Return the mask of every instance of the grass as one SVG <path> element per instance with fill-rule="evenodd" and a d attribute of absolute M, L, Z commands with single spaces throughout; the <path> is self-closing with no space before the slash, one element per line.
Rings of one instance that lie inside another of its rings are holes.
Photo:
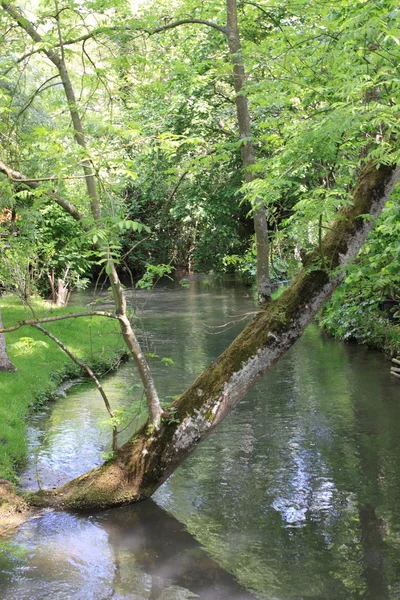
<path fill-rule="evenodd" d="M 17 368 L 17 372 L 0 372 L 0 477 L 15 482 L 18 469 L 24 462 L 26 455 L 26 418 L 28 414 L 56 396 L 57 388 L 62 381 L 82 375 L 82 372 L 54 342 L 32 327 L 26 326 L 18 330 L 6 334 L 6 340 L 9 357 Z M 82 317 L 42 325 L 62 341 L 79 359 L 88 362 L 97 375 L 103 373 L 117 364 L 124 352 L 124 345 L 120 335 L 118 325 L 114 320 L 100 317 Z M 4 328 L 32 316 L 17 298 L 9 296 L 0 299 L 0 306 Z M 84 312 L 87 308 L 76 307 L 70 308 L 52 308 L 49 304 L 38 299 L 31 303 L 37 317 L 76 312 Z"/>

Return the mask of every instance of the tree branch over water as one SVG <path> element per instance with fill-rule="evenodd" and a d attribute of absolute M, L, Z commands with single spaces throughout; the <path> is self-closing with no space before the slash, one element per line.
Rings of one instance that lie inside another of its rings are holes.
<path fill-rule="evenodd" d="M 84 371 L 86 372 L 90 379 L 94 382 L 102 397 L 107 410 L 110 416 L 113 417 L 115 416 L 112 410 L 107 396 L 101 384 L 92 370 L 87 364 L 79 360 L 63 342 L 58 338 L 50 332 L 37 323 L 31 323 L 31 326 L 35 328 L 41 332 L 55 342 L 68 357 Z"/>
<path fill-rule="evenodd" d="M 261 309 L 232 343 L 196 380 L 183 394 L 166 409 L 158 430 L 146 423 L 109 461 L 53 491 L 44 491 L 27 495 L 28 502 L 37 506 L 48 506 L 78 510 L 90 510 L 114 507 L 139 501 L 149 497 L 221 422 L 269 368 L 273 366 L 297 340 L 345 276 L 345 265 L 354 258 L 373 226 L 373 220 L 363 218 L 368 214 L 376 218 L 382 210 L 390 194 L 400 177 L 400 167 L 380 165 L 378 169 L 371 161 L 362 171 L 353 192 L 353 204 L 341 210 L 332 228 L 323 239 L 321 248 L 316 248 L 307 258 L 306 264 L 293 282 L 276 301 L 270 301 Z M 321 260 L 321 249 L 324 257 L 325 268 Z"/>

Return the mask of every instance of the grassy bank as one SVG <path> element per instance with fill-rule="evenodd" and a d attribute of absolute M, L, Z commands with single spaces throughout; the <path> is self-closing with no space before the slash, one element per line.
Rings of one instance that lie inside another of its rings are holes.
<path fill-rule="evenodd" d="M 16 331 L 6 334 L 7 349 L 11 360 L 17 368 L 17 372 L 0 372 L 0 478 L 16 481 L 18 466 L 22 464 L 26 455 L 26 443 L 25 426 L 27 414 L 55 396 L 57 388 L 62 381 L 82 375 L 81 371 L 54 342 L 32 327 L 24 327 Z M 118 325 L 114 320 L 98 317 L 84 317 L 45 324 L 44 327 L 49 330 L 56 336 L 80 359 L 88 362 L 97 374 L 103 373 L 117 364 L 124 351 L 124 346 L 119 333 Z M 21 320 L 33 317 L 16 298 L 5 297 L 0 299 L 0 306 L 4 327 L 10 326 Z M 37 300 L 32 304 L 37 317 L 74 312 L 81 312 L 88 309 L 76 307 L 64 309 L 52 308 L 41 300 Z"/>

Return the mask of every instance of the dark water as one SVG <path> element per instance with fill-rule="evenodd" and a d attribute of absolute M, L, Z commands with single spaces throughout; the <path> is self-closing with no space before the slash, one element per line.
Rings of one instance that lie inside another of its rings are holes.
<path fill-rule="evenodd" d="M 20 528 L 16 534 L 0 542 L 0 599 L 174 599 L 193 598 L 212 599 L 325 600 L 380 600 L 400 598 L 400 385 L 388 377 L 389 366 L 379 354 L 323 337 L 315 327 L 310 327 L 302 338 L 223 423 L 156 493 L 153 501 L 88 517 L 50 512 Z M 255 308 L 246 288 L 230 286 L 213 288 L 205 278 L 186 289 L 174 288 L 158 289 L 150 298 L 143 292 L 137 297 L 152 352 L 161 356 L 152 360 L 156 380 L 163 398 L 180 393 L 244 325 L 242 319 Z M 73 387 L 65 398 L 33 420 L 30 435 L 32 453 L 23 483 L 31 487 L 56 485 L 100 462 L 111 444 L 107 414 L 90 384 Z M 138 406 L 141 395 L 129 362 L 105 383 L 114 407 L 127 408 L 133 393 Z M 164 365 L 162 357 L 173 358 L 173 366 Z M 228 328 L 213 328 L 228 322 Z"/>

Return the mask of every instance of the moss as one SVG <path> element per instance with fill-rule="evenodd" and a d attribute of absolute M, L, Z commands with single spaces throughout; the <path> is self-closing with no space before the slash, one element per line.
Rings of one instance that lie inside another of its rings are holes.
<path fill-rule="evenodd" d="M 290 287 L 286 289 L 277 301 L 267 303 L 250 322 L 224 353 L 215 361 L 173 405 L 180 420 L 202 407 L 205 399 L 216 398 L 221 392 L 225 384 L 234 373 L 239 371 L 243 365 L 261 349 L 272 348 L 277 343 L 275 338 L 291 331 L 293 341 L 302 332 L 294 327 L 295 321 L 300 318 L 309 305 L 325 290 L 327 299 L 330 292 L 330 278 L 339 278 L 336 269 L 340 265 L 341 255 L 346 255 L 356 232 L 365 226 L 362 215 L 369 213 L 375 201 L 384 198 L 386 186 L 392 175 L 393 167 L 382 167 L 378 169 L 371 163 L 364 170 L 354 191 L 353 205 L 344 210 L 335 223 L 330 233 L 324 238 L 322 247 L 324 258 L 322 262 L 319 249 L 311 253 L 304 268 Z M 322 263 L 329 264 L 330 272 L 322 267 Z"/>
<path fill-rule="evenodd" d="M 333 228 L 325 237 L 323 243 L 324 253 L 325 257 L 329 260 L 332 268 L 338 266 L 340 255 L 346 253 L 349 240 L 364 226 L 364 215 L 369 214 L 376 200 L 380 200 L 385 197 L 385 190 L 395 167 L 389 166 L 380 166 L 378 169 L 375 164 L 371 162 L 364 169 L 361 175 L 358 183 L 353 192 L 353 204 L 342 211 Z"/>
<path fill-rule="evenodd" d="M 222 355 L 200 375 L 191 387 L 167 409 L 178 419 L 162 420 L 159 430 L 149 433 L 145 424 L 135 435 L 135 439 L 124 445 L 108 463 L 71 482 L 54 493 L 52 497 L 54 504 L 76 510 L 89 510 L 119 505 L 143 499 L 152 494 L 195 447 L 198 437 L 196 428 L 192 439 L 180 448 L 170 443 L 178 426 L 186 416 L 195 416 L 197 410 L 203 409 L 203 419 L 211 420 L 213 404 L 233 374 L 239 372 L 243 365 L 261 351 L 271 349 L 271 363 L 279 357 L 302 333 L 307 323 L 314 315 L 334 287 L 331 278 L 339 279 L 336 274 L 321 268 L 321 258 L 316 251 L 308 259 L 307 266 L 278 300 L 263 307 Z M 334 267 L 339 265 L 341 253 L 347 255 L 356 230 L 365 226 L 359 216 L 369 211 L 375 199 L 383 200 L 383 190 L 392 170 L 384 168 L 378 173 L 369 166 L 355 192 L 355 204 L 343 215 L 348 219 L 339 219 L 323 244 L 325 262 Z M 200 426 L 199 436 L 204 434 Z M 255 375 L 261 375 L 260 369 Z"/>

